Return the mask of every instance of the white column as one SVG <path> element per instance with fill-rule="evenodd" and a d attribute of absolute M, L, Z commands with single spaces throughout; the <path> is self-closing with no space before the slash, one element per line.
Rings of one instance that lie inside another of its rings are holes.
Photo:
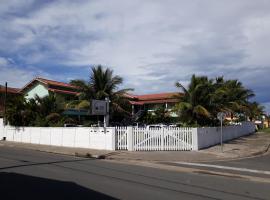
<path fill-rule="evenodd" d="M 194 151 L 198 151 L 199 150 L 198 143 L 198 128 L 192 128 L 192 150 Z"/>
<path fill-rule="evenodd" d="M 164 145 L 164 139 L 165 141 L 164 132 L 164 128 L 159 129 L 162 131 L 161 138 L 161 150 L 164 151 L 165 150 Z"/>
<path fill-rule="evenodd" d="M 112 131 L 111 134 L 111 150 L 116 150 L 116 128 L 112 128 L 111 131 Z"/>
<path fill-rule="evenodd" d="M 132 127 L 127 127 L 127 147 L 128 151 L 133 151 L 134 150 L 133 141 L 133 134 Z"/>

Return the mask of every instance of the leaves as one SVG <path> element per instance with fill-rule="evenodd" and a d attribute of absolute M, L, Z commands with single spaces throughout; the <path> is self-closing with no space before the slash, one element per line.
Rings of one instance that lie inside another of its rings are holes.
<path fill-rule="evenodd" d="M 175 110 L 177 110 L 180 114 L 180 121 L 186 124 L 197 124 L 201 126 L 208 125 L 214 125 L 217 121 L 216 116 L 218 112 L 230 112 L 232 116 L 235 115 L 245 115 L 253 117 L 256 115 L 261 115 L 263 112 L 263 108 L 254 102 L 250 104 L 249 99 L 255 96 L 254 95 L 253 91 L 245 88 L 242 83 L 237 80 L 226 80 L 222 77 L 218 77 L 215 79 L 209 79 L 205 76 L 201 76 L 197 77 L 194 75 L 192 75 L 190 83 L 187 89 L 177 81 L 176 86 L 183 91 L 184 95 L 178 98 L 180 103 L 175 106 Z"/>
<path fill-rule="evenodd" d="M 74 80 L 69 83 L 72 84 L 80 88 L 80 101 L 74 101 L 70 102 L 66 105 L 69 107 L 77 108 L 81 107 L 82 102 L 88 101 L 88 103 L 91 99 L 95 99 L 104 100 L 107 96 L 110 100 L 110 109 L 111 117 L 117 120 L 117 118 L 131 115 L 131 109 L 126 96 L 124 95 L 128 92 L 134 90 L 130 88 L 118 89 L 123 82 L 123 78 L 119 76 L 113 76 L 113 70 L 104 67 L 100 65 L 91 68 L 90 77 L 88 84 L 87 82 L 80 80 Z M 87 109 L 87 107 L 82 106 Z M 86 103 L 83 104 L 86 105 Z"/>
<path fill-rule="evenodd" d="M 10 99 L 10 100 L 7 106 L 7 118 L 10 124 L 16 126 L 48 126 L 49 124 L 53 124 L 59 122 L 61 118 L 60 114 L 62 110 L 57 103 L 56 99 L 54 95 L 50 94 L 51 95 L 41 98 L 37 96 L 33 99 L 27 100 L 22 96 Z"/>

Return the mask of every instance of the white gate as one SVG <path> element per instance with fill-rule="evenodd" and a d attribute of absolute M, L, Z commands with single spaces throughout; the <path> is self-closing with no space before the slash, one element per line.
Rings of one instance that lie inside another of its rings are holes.
<path fill-rule="evenodd" d="M 127 132 L 127 127 L 117 127 L 115 128 L 116 138 L 116 150 L 127 150 L 127 139 L 128 141 Z"/>
<path fill-rule="evenodd" d="M 129 148 L 135 151 L 169 151 L 188 150 L 192 150 L 192 128 L 141 128 L 135 127 L 131 128 L 131 132 L 129 133 L 127 127 L 116 127 L 116 149 L 121 150 L 126 150 Z M 131 135 L 130 138 L 128 134 L 132 134 Z"/>
<path fill-rule="evenodd" d="M 192 129 L 190 128 L 152 128 L 148 129 L 142 128 L 133 128 L 133 147 L 135 151 L 167 151 L 188 150 L 192 150 Z"/>

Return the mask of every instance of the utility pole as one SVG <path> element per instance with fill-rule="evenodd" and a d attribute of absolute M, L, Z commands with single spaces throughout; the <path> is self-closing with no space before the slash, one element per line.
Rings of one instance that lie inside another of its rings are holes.
<path fill-rule="evenodd" d="M 4 102 L 4 125 L 7 125 L 6 111 L 7 96 L 7 81 L 5 84 L 5 89 Z"/>
<path fill-rule="evenodd" d="M 106 103 L 106 112 L 104 116 L 104 127 L 110 126 L 109 125 L 109 105 L 110 101 L 109 98 L 106 97 L 105 99 Z"/>

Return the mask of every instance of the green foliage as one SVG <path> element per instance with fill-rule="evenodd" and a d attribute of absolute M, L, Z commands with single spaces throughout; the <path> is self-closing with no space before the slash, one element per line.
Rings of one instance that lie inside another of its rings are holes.
<path fill-rule="evenodd" d="M 88 83 L 82 80 L 73 80 L 69 83 L 79 87 L 81 92 L 80 95 L 80 100 L 78 101 L 69 102 L 67 106 L 71 108 L 71 107 L 79 109 L 80 107 L 89 108 L 90 104 L 86 103 L 93 99 L 104 100 L 107 96 L 110 100 L 110 116 L 113 121 L 121 121 L 125 117 L 131 115 L 131 107 L 125 95 L 128 91 L 133 90 L 129 88 L 118 90 L 119 86 L 123 83 L 123 78 L 119 76 L 113 76 L 113 70 L 104 67 L 100 65 L 91 68 L 90 78 Z"/>
<path fill-rule="evenodd" d="M 53 126 L 60 123 L 63 117 L 59 114 L 63 111 L 59 106 L 54 95 L 50 95 L 43 98 L 37 96 L 33 99 L 26 100 L 21 96 L 12 98 L 8 101 L 7 108 L 7 119 L 10 125 L 17 126 L 35 126 L 39 127 L 46 126 Z"/>
<path fill-rule="evenodd" d="M 174 110 L 178 112 L 180 117 L 180 121 L 188 125 L 196 126 L 217 125 L 218 121 L 216 117 L 218 112 L 224 112 L 231 113 L 232 117 L 237 114 L 239 117 L 248 116 L 252 118 L 263 113 L 263 108 L 258 103 L 254 102 L 249 102 L 249 99 L 255 95 L 251 90 L 245 88 L 242 83 L 237 80 L 226 80 L 222 77 L 218 77 L 215 79 L 209 79 L 205 76 L 201 76 L 197 77 L 194 74 L 187 89 L 182 85 L 180 83 L 176 83 L 176 87 L 180 88 L 183 91 L 184 95 L 179 97 L 179 103 L 175 106 Z"/>
<path fill-rule="evenodd" d="M 140 120 L 140 122 L 147 124 L 154 124 L 163 123 L 167 124 L 168 123 L 172 123 L 174 121 L 172 117 L 170 117 L 170 112 L 166 110 L 164 106 L 160 107 L 158 109 L 153 112 L 146 112 L 142 117 Z"/>
<path fill-rule="evenodd" d="M 77 106 L 77 109 L 90 109 L 90 102 L 86 100 L 82 100 Z"/>
<path fill-rule="evenodd" d="M 52 113 L 46 116 L 46 120 L 50 125 L 57 124 L 61 119 L 61 115 L 57 113 Z"/>
<path fill-rule="evenodd" d="M 262 129 L 261 132 L 268 133 L 270 134 L 270 128 L 264 128 L 266 129 Z"/>
<path fill-rule="evenodd" d="M 16 126 L 24 126 L 27 122 L 24 120 L 28 120 L 27 117 L 28 112 L 24 112 L 26 111 L 26 107 L 24 98 L 22 97 L 14 97 L 8 101 L 6 113 L 7 121 L 8 119 L 9 124 Z"/>
<path fill-rule="evenodd" d="M 78 109 L 90 109 L 90 99 L 97 99 L 104 100 L 107 96 L 110 100 L 110 117 L 117 121 L 118 120 L 122 120 L 126 116 L 131 114 L 131 107 L 128 102 L 128 100 L 124 94 L 132 89 L 124 89 L 118 90 L 119 85 L 121 85 L 123 81 L 121 77 L 113 75 L 113 71 L 108 68 L 104 69 L 101 65 L 91 68 L 91 72 L 90 79 L 88 83 L 82 80 L 74 80 L 70 82 L 73 85 L 77 86 L 80 92 L 79 99 L 73 99 L 67 102 L 62 96 L 49 94 L 51 95 L 41 98 L 37 96 L 35 98 L 26 101 L 23 97 L 13 98 L 9 103 L 7 113 L 8 120 L 11 125 L 20 126 L 60 126 L 69 121 L 72 123 L 76 123 L 73 119 L 64 117 L 60 114 L 67 108 Z"/>

